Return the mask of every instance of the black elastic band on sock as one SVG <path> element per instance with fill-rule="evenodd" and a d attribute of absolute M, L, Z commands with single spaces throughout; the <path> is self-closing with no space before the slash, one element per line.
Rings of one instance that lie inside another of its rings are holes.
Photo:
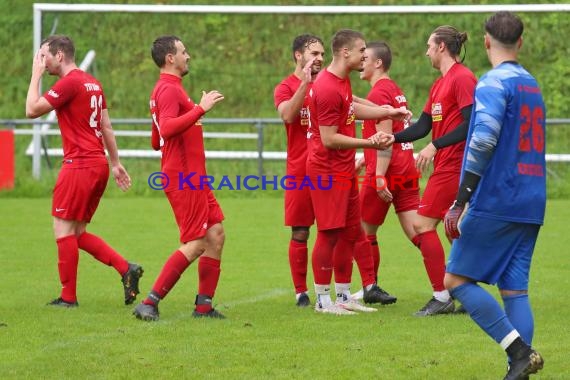
<path fill-rule="evenodd" d="M 153 291 L 151 291 L 148 296 L 148 297 L 156 306 L 160 302 L 161 298 L 159 294 L 157 292 Z"/>
<path fill-rule="evenodd" d="M 210 297 L 211 296 L 198 294 L 196 297 L 195 305 L 212 305 L 212 298 Z"/>

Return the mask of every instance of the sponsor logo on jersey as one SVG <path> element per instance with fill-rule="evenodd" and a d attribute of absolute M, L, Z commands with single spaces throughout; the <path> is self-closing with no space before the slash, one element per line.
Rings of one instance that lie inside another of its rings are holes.
<path fill-rule="evenodd" d="M 301 125 L 306 126 L 310 125 L 309 124 L 309 120 L 310 114 L 308 108 L 309 107 L 303 107 L 300 111 L 300 113 Z"/>
<path fill-rule="evenodd" d="M 346 125 L 348 125 L 352 124 L 355 120 L 356 118 L 354 108 L 354 103 L 351 103 L 350 106 L 346 123 Z"/>
<path fill-rule="evenodd" d="M 433 103 L 431 108 L 432 120 L 434 122 L 442 121 L 443 117 L 443 112 L 441 103 Z"/>
<path fill-rule="evenodd" d="M 48 95 L 54 98 L 58 98 L 59 96 L 59 94 L 52 89 L 51 88 L 48 92 Z"/>
<path fill-rule="evenodd" d="M 398 103 L 402 104 L 407 102 L 406 97 L 403 95 L 397 95 L 395 98 L 395 99 Z"/>
<path fill-rule="evenodd" d="M 101 91 L 101 90 L 100 86 L 96 83 L 83 83 L 84 87 L 85 87 L 86 91 L 91 92 L 96 92 Z"/>

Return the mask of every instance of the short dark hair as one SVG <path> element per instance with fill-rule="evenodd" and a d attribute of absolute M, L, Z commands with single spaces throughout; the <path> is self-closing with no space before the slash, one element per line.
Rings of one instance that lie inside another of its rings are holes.
<path fill-rule="evenodd" d="M 49 52 L 54 56 L 58 51 L 62 51 L 65 57 L 71 60 L 75 60 L 75 47 L 73 41 L 68 36 L 62 35 L 51 35 L 43 40 L 40 45 L 41 46 L 47 43 Z"/>
<path fill-rule="evenodd" d="M 294 62 L 295 60 L 295 53 L 297 52 L 304 53 L 309 46 L 314 43 L 319 43 L 324 46 L 322 39 L 317 36 L 310 34 L 304 34 L 296 37 L 293 41 L 292 47 L 292 51 Z"/>
<path fill-rule="evenodd" d="M 507 11 L 499 11 L 487 19 L 485 23 L 485 30 L 496 40 L 505 45 L 514 45 L 522 35 L 524 30 L 524 25 L 520 18 L 516 15 Z"/>
<path fill-rule="evenodd" d="M 151 50 L 151 55 L 156 65 L 161 68 L 165 65 L 166 59 L 167 54 L 177 54 L 177 49 L 175 45 L 176 41 L 181 41 L 181 39 L 176 36 L 172 35 L 159 36 L 161 37 L 156 38 L 152 45 Z"/>
<path fill-rule="evenodd" d="M 387 71 L 390 69 L 392 61 L 392 55 L 391 50 L 389 46 L 386 42 L 382 41 L 374 41 L 366 44 L 367 49 L 372 49 L 375 59 L 382 59 L 382 65 L 385 71 Z"/>
<path fill-rule="evenodd" d="M 466 42 L 468 38 L 466 32 L 459 32 L 455 27 L 447 25 L 443 25 L 438 27 L 431 33 L 435 35 L 435 42 L 438 44 L 443 42 L 453 57 L 458 56 L 464 43 Z"/>
<path fill-rule="evenodd" d="M 354 30 L 348 29 L 341 29 L 335 33 L 332 39 L 332 48 L 333 54 L 339 51 L 343 48 L 350 48 L 354 45 L 355 41 L 360 39 L 365 40 L 364 36 L 359 32 Z"/>

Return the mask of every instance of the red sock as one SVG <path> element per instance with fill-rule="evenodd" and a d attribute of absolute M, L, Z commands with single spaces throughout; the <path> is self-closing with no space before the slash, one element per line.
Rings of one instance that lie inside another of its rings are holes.
<path fill-rule="evenodd" d="M 177 250 L 168 258 L 161 271 L 152 288 L 153 293 L 154 292 L 162 299 L 167 295 L 177 282 L 182 274 L 190 264 L 188 260 L 181 251 Z M 143 302 L 146 304 L 155 304 L 155 302 L 147 297 Z"/>
<path fill-rule="evenodd" d="M 376 282 L 376 277 L 375 264 L 374 259 L 372 255 L 372 248 L 370 243 L 363 233 L 359 239 L 354 246 L 354 260 L 356 261 L 360 274 L 362 281 L 363 288 Z"/>
<path fill-rule="evenodd" d="M 333 267 L 333 249 L 335 244 L 338 239 L 338 230 L 334 230 L 318 231 L 314 247 L 312 253 L 312 265 L 315 284 L 322 285 L 330 285 L 332 277 Z"/>
<path fill-rule="evenodd" d="M 333 250 L 333 264 L 335 281 L 336 283 L 349 284 L 351 283 L 353 254 L 355 247 L 355 242 L 348 240 L 341 235 L 338 240 Z"/>
<path fill-rule="evenodd" d="M 77 301 L 76 288 L 78 263 L 79 255 L 77 239 L 75 235 L 71 235 L 57 239 L 56 240 L 58 251 L 58 268 L 60 280 L 62 286 L 61 297 L 64 301 L 72 303 Z"/>
<path fill-rule="evenodd" d="M 128 262 L 118 253 L 103 240 L 97 236 L 84 231 L 77 240 L 79 248 L 85 251 L 101 262 L 109 266 L 113 266 L 122 277 L 128 270 Z"/>
<path fill-rule="evenodd" d="M 381 261 L 380 250 L 376 235 L 367 235 L 366 237 L 367 239 L 370 243 L 370 247 L 372 256 L 374 263 L 374 272 L 377 280 L 378 276 L 379 266 Z"/>
<path fill-rule="evenodd" d="M 434 291 L 441 291 L 445 290 L 443 282 L 445 271 L 445 255 L 444 250 L 436 230 L 431 230 L 415 236 L 412 241 L 420 250 L 423 257 L 425 267 Z"/>
<path fill-rule="evenodd" d="M 289 245 L 289 263 L 294 286 L 297 294 L 308 291 L 306 279 L 307 277 L 308 250 L 306 241 L 303 242 L 291 239 Z"/>
<path fill-rule="evenodd" d="M 199 284 L 198 291 L 199 295 L 204 295 L 213 298 L 216 290 L 221 271 L 220 266 L 220 260 L 204 256 L 200 256 L 198 264 L 198 270 Z M 211 303 L 203 304 L 196 305 L 196 309 L 198 312 L 205 313 L 212 309 Z"/>

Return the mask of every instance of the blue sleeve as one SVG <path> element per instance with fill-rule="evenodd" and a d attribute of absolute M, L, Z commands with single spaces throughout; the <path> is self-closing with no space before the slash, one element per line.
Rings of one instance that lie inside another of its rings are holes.
<path fill-rule="evenodd" d="M 474 117 L 472 118 L 470 130 L 471 134 L 466 152 L 465 170 L 473 173 L 482 176 L 494 152 L 498 140 L 501 133 L 502 123 L 507 103 L 507 94 L 502 82 L 496 78 L 490 76 L 486 76 L 481 79 L 476 88 L 475 95 L 475 104 Z"/>

